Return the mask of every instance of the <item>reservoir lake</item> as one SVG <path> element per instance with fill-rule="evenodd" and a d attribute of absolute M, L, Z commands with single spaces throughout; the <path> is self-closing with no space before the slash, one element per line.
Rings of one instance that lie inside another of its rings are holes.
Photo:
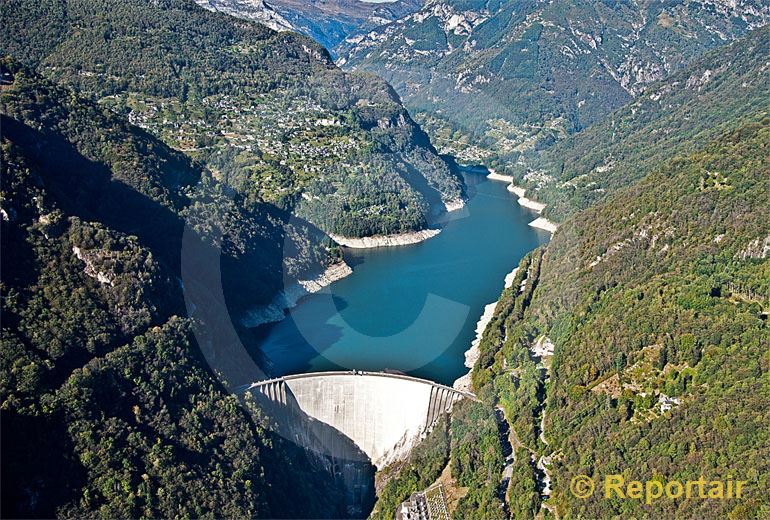
<path fill-rule="evenodd" d="M 474 338 L 476 325 L 486 305 L 497 300 L 504 287 L 504 279 L 526 253 L 549 240 L 550 233 L 527 226 L 538 214 L 519 205 L 514 194 L 508 192 L 506 183 L 485 179 L 486 171 L 464 169 L 469 198 L 465 208 L 449 213 L 438 236 L 415 245 L 369 249 L 344 249 L 344 258 L 353 269 L 353 274 L 300 301 L 281 322 L 262 326 L 256 330 L 268 370 L 274 376 L 321 371 L 354 369 L 372 371 L 395 370 L 451 386 L 455 379 L 467 373 L 464 354 Z"/>

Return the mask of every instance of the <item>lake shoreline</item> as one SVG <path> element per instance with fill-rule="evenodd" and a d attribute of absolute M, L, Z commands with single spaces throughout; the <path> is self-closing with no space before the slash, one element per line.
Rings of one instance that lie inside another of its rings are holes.
<path fill-rule="evenodd" d="M 456 379 L 452 385 L 456 390 L 472 392 L 472 381 L 471 377 L 473 369 L 480 355 L 480 343 L 487 328 L 492 319 L 499 300 L 485 306 L 484 310 L 476 325 L 476 335 L 469 348 L 464 354 L 465 358 L 465 367 L 469 369 L 467 373 Z M 490 169 L 490 173 L 486 176 L 489 180 L 509 183 L 507 191 L 517 196 L 519 205 L 534 211 L 539 215 L 547 206 L 525 197 L 526 189 L 515 185 L 513 181 L 513 177 L 499 174 Z M 553 235 L 559 226 L 542 216 L 527 224 L 531 227 L 549 232 Z M 518 271 L 518 266 L 505 277 L 504 289 L 510 288 Z"/>
<path fill-rule="evenodd" d="M 558 228 L 558 224 L 555 223 L 543 217 L 540 217 L 535 220 L 529 223 L 528 225 L 535 228 L 550 232 L 552 234 L 554 234 Z"/>
<path fill-rule="evenodd" d="M 493 318 L 496 303 L 485 309 L 485 304 L 500 298 L 500 277 L 511 270 L 511 263 L 547 240 L 544 234 L 527 225 L 533 217 L 513 202 L 505 184 L 486 181 L 487 171 L 469 170 L 467 182 L 473 194 L 462 207 L 458 200 L 454 205 L 463 215 L 452 215 L 450 225 L 404 234 L 363 238 L 330 236 L 342 243 L 348 261 L 355 260 L 356 283 L 345 279 L 331 288 L 336 298 L 331 303 L 327 297 L 328 288 L 316 296 L 304 298 L 291 313 L 293 319 L 285 321 L 284 298 L 278 298 L 271 305 L 252 310 L 247 324 L 279 322 L 264 328 L 260 338 L 260 349 L 271 362 L 275 373 L 298 373 L 344 367 L 372 370 L 390 369 L 415 371 L 413 345 L 424 345 L 439 358 L 446 358 L 446 363 L 434 368 L 430 363 L 419 366 L 420 376 L 451 386 L 459 377 L 464 388 L 471 388 L 471 368 L 475 365 L 483 332 Z M 424 300 L 423 289 L 449 300 L 449 311 L 456 307 L 452 302 L 470 305 L 471 315 L 458 313 L 457 333 L 462 335 L 461 342 L 452 332 L 445 334 L 447 316 L 436 312 L 435 306 L 416 305 Z M 396 334 L 386 324 L 401 318 L 410 315 L 414 322 Z M 368 336 L 374 339 L 370 345 L 378 345 L 370 353 L 360 351 Z M 479 268 L 474 276 L 468 273 L 468 262 Z M 465 355 L 477 335 L 476 348 Z M 510 284 L 515 275 L 509 273 L 505 283 Z M 485 312 L 484 321 L 473 314 Z M 498 230 L 502 221 L 511 223 Z M 418 319 L 427 309 L 428 315 Z M 394 336 L 392 346 L 388 338 Z"/>
<path fill-rule="evenodd" d="M 318 292 L 353 273 L 352 268 L 343 260 L 329 266 L 323 273 L 306 280 L 298 280 L 282 290 L 275 296 L 270 304 L 256 307 L 246 311 L 240 320 L 241 324 L 248 328 L 254 328 L 262 325 L 279 322 L 285 319 L 286 311 L 296 306 L 304 297 Z"/>
<path fill-rule="evenodd" d="M 465 207 L 466 202 L 463 198 L 453 200 L 444 202 L 445 211 L 448 213 L 459 210 Z"/>
<path fill-rule="evenodd" d="M 452 386 L 459 391 L 471 392 L 471 375 L 474 367 L 480 355 L 479 346 L 485 332 L 494 315 L 499 300 L 485 306 L 484 310 L 476 326 L 476 335 L 469 349 L 465 351 L 465 367 L 469 369 L 468 372 L 455 380 Z M 519 268 L 517 266 L 513 271 L 506 276 L 504 282 L 504 289 L 511 287 Z"/>
<path fill-rule="evenodd" d="M 490 169 L 490 173 L 486 177 L 491 180 L 505 182 L 509 183 L 507 190 L 516 196 L 518 204 L 526 208 L 534 211 L 540 216 L 547 205 L 526 197 L 527 189 L 514 185 L 512 176 L 499 174 Z M 539 217 L 528 224 L 531 227 L 549 232 L 553 235 L 558 228 L 558 224 L 551 221 L 543 217 Z"/>
<path fill-rule="evenodd" d="M 510 192 L 515 194 L 518 198 L 518 203 L 522 206 L 526 208 L 531 209 L 539 214 L 545 209 L 546 205 L 526 197 L 526 189 L 517 186 L 512 183 L 506 188 Z"/>
<path fill-rule="evenodd" d="M 369 249 L 383 247 L 393 247 L 416 244 L 437 236 L 442 231 L 439 229 L 427 229 L 418 231 L 388 235 L 378 235 L 367 237 L 346 237 L 329 233 L 329 236 L 339 245 L 353 249 Z"/>
<path fill-rule="evenodd" d="M 490 180 L 513 183 L 513 177 L 511 176 L 496 173 L 493 169 L 488 169 L 489 173 L 485 177 Z"/>

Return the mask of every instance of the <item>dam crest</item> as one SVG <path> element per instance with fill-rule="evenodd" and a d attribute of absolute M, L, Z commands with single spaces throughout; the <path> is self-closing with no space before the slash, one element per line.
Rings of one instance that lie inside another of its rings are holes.
<path fill-rule="evenodd" d="M 242 389 L 269 401 L 277 409 L 300 414 L 329 427 L 351 441 L 379 469 L 405 456 L 442 415 L 451 410 L 454 403 L 463 398 L 476 399 L 475 395 L 427 380 L 409 376 L 382 372 L 342 371 L 293 375 L 256 382 Z M 331 455 L 335 455 L 335 446 L 326 446 Z M 295 434 L 293 440 L 301 440 L 304 436 Z M 340 443 L 329 440 L 328 444 L 335 445 Z"/>

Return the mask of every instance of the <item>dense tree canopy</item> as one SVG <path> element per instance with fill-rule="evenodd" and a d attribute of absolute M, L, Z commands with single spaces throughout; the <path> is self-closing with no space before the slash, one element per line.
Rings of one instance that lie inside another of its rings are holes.
<path fill-rule="evenodd" d="M 275 436 L 258 423 L 259 413 L 248 414 L 206 368 L 194 336 L 192 319 L 177 317 L 185 313 L 178 271 L 180 221 L 196 204 L 215 216 L 199 220 L 201 226 L 223 226 L 224 276 L 269 293 L 272 280 L 249 263 L 265 267 L 265 244 L 281 247 L 270 234 L 276 227 L 266 215 L 250 212 L 235 198 L 217 199 L 219 188 L 196 164 L 139 129 L 6 59 L 2 63 L 2 161 L 0 201 L 2 208 L 2 366 L 0 370 L 0 405 L 3 433 L 3 517 L 163 517 L 340 516 L 341 489 L 320 461 Z M 283 493 L 270 490 L 272 485 L 301 491 L 307 499 L 299 503 Z M 326 262 L 325 252 L 314 261 Z"/>

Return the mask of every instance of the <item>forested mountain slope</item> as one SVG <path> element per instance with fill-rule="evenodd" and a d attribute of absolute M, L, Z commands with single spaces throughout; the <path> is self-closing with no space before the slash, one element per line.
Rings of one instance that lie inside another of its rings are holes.
<path fill-rule="evenodd" d="M 35 67 L 46 76 L 88 94 L 177 149 L 203 161 L 223 183 L 236 189 L 254 204 L 268 203 L 297 212 L 328 232 L 356 236 L 399 232 L 425 228 L 446 203 L 459 201 L 463 195 L 462 182 L 436 154 L 424 133 L 413 122 L 388 84 L 367 74 L 345 74 L 338 70 L 322 48 L 305 37 L 289 33 L 277 33 L 258 24 L 203 10 L 190 0 L 138 1 L 119 0 L 81 1 L 48 0 L 44 1 L 6 0 L 2 6 L 3 31 L 0 49 Z"/>
<path fill-rule="evenodd" d="M 266 294 L 276 285 L 275 272 L 281 270 L 277 224 L 244 208 L 239 199 L 221 196 L 221 187 L 199 166 L 155 138 L 65 88 L 50 83 L 6 58 L 0 66 L 2 144 L 0 205 L 2 209 L 2 368 L 0 372 L 0 408 L 2 415 L 2 513 L 4 517 L 201 517 L 213 514 L 242 517 L 341 516 L 342 492 L 322 464 L 264 429 L 225 392 L 206 367 L 193 332 L 193 319 L 177 317 L 186 315 L 178 275 L 181 218 L 195 207 L 200 239 L 207 243 L 218 226 L 223 233 L 223 279 Z M 316 239 L 319 255 L 298 262 L 301 271 L 327 261 L 327 253 Z M 298 239 L 312 242 L 313 231 L 298 229 Z M 297 491 L 307 498 L 300 503 L 290 497 Z"/>
<path fill-rule="evenodd" d="M 549 205 L 545 213 L 559 220 L 577 210 L 584 209 L 642 178 L 667 157 L 699 149 L 715 137 L 739 125 L 743 119 L 765 113 L 770 105 L 770 26 L 755 31 L 725 48 L 709 53 L 680 72 L 652 86 L 634 101 L 583 132 L 570 137 L 532 158 L 529 168 L 511 168 L 517 183 L 528 186 L 533 196 Z"/>
<path fill-rule="evenodd" d="M 547 250 L 528 320 L 509 347 L 503 347 L 501 358 L 531 341 L 536 333 L 548 334 L 556 346 L 547 391 L 544 455 L 553 453 L 554 502 L 563 513 L 593 517 L 611 514 L 718 518 L 732 515 L 763 518 L 770 510 L 765 492 L 770 476 L 770 433 L 764 425 L 770 418 L 767 347 L 770 342 L 767 320 L 770 307 L 770 226 L 766 217 L 770 190 L 770 119 L 766 116 L 742 121 L 743 125 L 704 145 L 699 151 L 663 159 L 648 178 L 604 204 L 580 214 L 560 229 Z M 660 502 L 649 508 L 634 501 L 578 500 L 567 491 L 571 477 L 580 473 L 602 477 L 618 470 L 645 481 L 658 475 L 667 480 L 696 480 L 703 474 L 712 479 L 738 478 L 750 482 L 746 500 Z"/>
<path fill-rule="evenodd" d="M 767 494 L 770 476 L 770 398 L 768 357 L 770 300 L 770 226 L 766 217 L 770 187 L 770 118 L 766 115 L 743 120 L 694 152 L 662 158 L 644 180 L 564 222 L 547 247 L 523 259 L 513 283 L 502 295 L 480 344 L 479 359 L 472 373 L 474 388 L 484 404 L 469 403 L 453 413 L 448 439 L 427 441 L 413 453 L 412 460 L 385 489 L 378 507 L 390 510 L 410 493 L 432 484 L 449 460 L 456 487 L 475 483 L 455 509 L 454 518 L 529 518 L 541 512 L 562 517 L 765 518 L 770 512 Z M 746 480 L 743 499 L 638 500 L 603 497 L 603 478 L 620 473 L 628 480 Z M 493 410 L 510 424 L 515 459 L 511 464 L 512 478 L 501 490 L 503 449 Z M 586 474 L 595 480 L 598 490 L 588 499 L 577 499 L 570 491 L 571 479 Z"/>
<path fill-rule="evenodd" d="M 483 403 L 466 403 L 452 413 L 445 435 L 428 438 L 384 488 L 376 509 L 381 518 L 389 518 L 401 500 L 439 480 L 459 498 L 453 518 L 531 518 L 537 515 L 584 518 L 765 518 L 770 512 L 766 492 L 770 475 L 770 437 L 765 425 L 770 419 L 767 346 L 770 342 L 770 225 L 766 217 L 770 194 L 770 96 L 767 69 L 769 29 L 763 27 L 649 88 L 643 95 L 596 125 L 542 153 L 529 155 L 541 169 L 515 168 L 507 170 L 549 204 L 548 214 L 565 220 L 549 244 L 523 259 L 483 335 L 472 376 L 474 389 Z M 744 500 L 633 500 L 603 499 L 603 478 L 620 473 L 628 480 L 747 480 Z M 571 478 L 583 474 L 594 478 L 598 491 L 585 501 L 570 493 Z M 514 453 L 505 461 L 507 441 Z"/>
<path fill-rule="evenodd" d="M 584 0 L 568 2 L 505 0 L 431 0 L 415 13 L 363 35 L 352 36 L 337 49 L 339 63 L 347 69 L 375 71 L 389 81 L 402 96 L 407 106 L 433 137 L 438 147 L 455 152 L 467 160 L 484 160 L 496 167 L 522 160 L 522 154 L 547 147 L 560 138 L 590 126 L 640 94 L 647 86 L 672 74 L 708 50 L 726 44 L 770 20 L 770 6 L 760 1 L 640 1 Z"/>

